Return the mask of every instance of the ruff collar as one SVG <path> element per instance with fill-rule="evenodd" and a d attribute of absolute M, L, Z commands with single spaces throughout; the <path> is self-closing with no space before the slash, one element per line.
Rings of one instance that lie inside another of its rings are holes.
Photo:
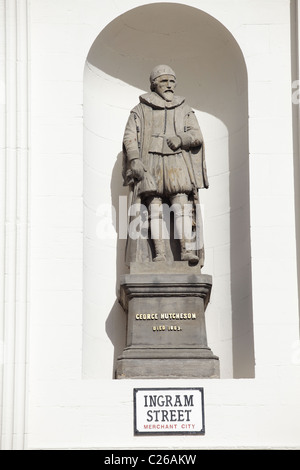
<path fill-rule="evenodd" d="M 154 92 L 150 92 L 152 93 L 147 93 L 140 96 L 140 102 L 148 105 L 155 109 L 164 109 L 166 108 L 170 109 L 175 108 L 179 106 L 185 101 L 184 97 L 177 96 L 175 95 L 172 102 L 168 102 L 166 101 L 156 93 Z"/>

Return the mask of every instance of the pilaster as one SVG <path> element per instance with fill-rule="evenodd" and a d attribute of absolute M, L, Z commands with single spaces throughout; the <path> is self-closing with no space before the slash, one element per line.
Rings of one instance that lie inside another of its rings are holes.
<path fill-rule="evenodd" d="M 29 149 L 29 92 L 28 75 L 29 71 L 28 38 L 28 0 L 1 0 L 1 66 L 1 135 L 1 167 L 0 171 L 1 183 L 0 247 L 1 251 L 0 260 L 0 293 L 1 299 L 0 336 L 2 351 L 0 401 L 1 408 L 0 425 L 0 449 L 23 449 L 25 444 L 27 351 L 28 289 L 28 228 L 29 224 L 28 211 Z"/>

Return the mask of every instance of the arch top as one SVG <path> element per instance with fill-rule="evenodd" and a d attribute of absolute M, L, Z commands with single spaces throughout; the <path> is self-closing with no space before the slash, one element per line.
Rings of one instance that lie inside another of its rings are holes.
<path fill-rule="evenodd" d="M 223 30 L 225 35 L 236 43 L 240 47 L 237 40 L 234 35 L 233 31 L 230 30 L 230 25 L 226 25 L 218 18 L 212 14 L 212 11 L 209 12 L 202 9 L 192 1 L 190 4 L 172 1 L 166 2 L 154 1 L 156 2 L 147 3 L 127 9 L 122 8 L 122 12 L 109 22 L 102 31 L 103 33 L 113 23 L 121 28 L 127 27 L 136 31 L 145 32 L 151 34 L 166 35 L 180 35 L 186 32 L 192 33 L 194 31 L 199 33 L 199 20 L 205 20 L 200 27 L 206 35 L 213 23 L 219 31 Z M 207 39 L 210 40 L 212 36 L 208 34 Z M 210 26 L 207 30 L 204 23 Z M 145 16 L 147 20 L 145 23 Z"/>
<path fill-rule="evenodd" d="M 198 109 L 215 115 L 223 121 L 227 97 L 225 101 L 220 84 L 220 79 L 225 83 L 225 87 L 232 100 L 239 99 L 247 94 L 247 73 L 245 61 L 240 47 L 230 31 L 216 19 L 207 13 L 197 8 L 177 3 L 151 3 L 130 10 L 111 21 L 100 33 L 92 45 L 87 58 L 88 63 L 110 76 L 118 79 L 140 90 L 148 90 L 149 74 L 153 67 L 161 63 L 165 63 L 171 66 L 176 72 L 178 80 L 177 94 L 185 96 L 192 106 Z M 237 124 L 241 118 L 237 116 Z"/>

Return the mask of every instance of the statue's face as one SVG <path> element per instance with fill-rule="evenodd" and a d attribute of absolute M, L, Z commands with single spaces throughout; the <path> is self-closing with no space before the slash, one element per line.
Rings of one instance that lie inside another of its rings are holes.
<path fill-rule="evenodd" d="M 174 76 L 172 75 L 162 75 L 155 80 L 155 92 L 165 100 L 169 102 L 173 100 L 174 93 L 176 85 L 176 80 Z"/>

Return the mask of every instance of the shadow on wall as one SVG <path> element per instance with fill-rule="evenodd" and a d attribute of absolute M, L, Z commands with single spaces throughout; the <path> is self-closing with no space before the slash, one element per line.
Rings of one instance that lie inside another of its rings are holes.
<path fill-rule="evenodd" d="M 299 129 L 299 103 L 293 103 L 292 115 L 293 129 L 293 142 L 294 164 L 294 177 L 295 199 L 295 213 L 296 231 L 297 253 L 298 288 L 298 293 L 300 293 L 300 216 L 299 218 L 300 210 L 300 184 L 299 180 L 300 168 L 299 154 L 300 150 Z M 291 29 L 291 56 L 293 59 L 291 62 L 291 68 L 292 84 L 294 83 L 299 84 L 299 66 L 297 58 L 298 54 L 298 47 L 299 35 L 297 18 L 298 10 L 297 2 L 292 0 L 291 3 L 290 19 Z M 300 309 L 299 311 L 299 328 L 300 326 Z M 299 89 L 295 88 L 295 92 Z"/>
<path fill-rule="evenodd" d="M 117 156 L 115 164 L 113 168 L 111 180 L 111 199 L 112 207 L 115 207 L 116 213 L 116 220 L 115 229 L 117 233 L 116 273 L 116 295 L 118 296 L 120 274 L 124 274 L 129 272 L 129 271 L 124 262 L 125 256 L 126 240 L 120 237 L 118 220 L 120 220 L 120 213 L 119 196 L 128 196 L 128 187 L 123 187 L 122 170 L 123 154 L 121 151 Z M 127 319 L 121 306 L 117 299 L 114 305 L 108 316 L 106 323 L 106 330 L 108 335 L 114 346 L 113 373 L 114 378 L 116 367 L 116 362 L 118 358 L 122 353 L 126 345 L 126 340 L 125 336 L 126 328 L 126 321 L 124 321 L 124 317 Z M 121 329 L 113 327 L 116 316 L 120 311 L 123 318 L 123 326 Z"/>
<path fill-rule="evenodd" d="M 176 92 L 186 97 L 187 102 L 204 117 L 200 121 L 207 147 L 207 159 L 210 187 L 208 192 L 200 195 L 205 205 L 205 223 L 204 230 L 206 249 L 211 254 L 214 284 L 213 291 L 223 284 L 226 292 L 221 289 L 213 295 L 211 308 L 217 310 L 212 328 L 216 329 L 213 343 L 208 336 L 210 346 L 222 361 L 222 344 L 230 344 L 232 371 L 224 374 L 228 377 L 254 377 L 254 357 L 252 305 L 249 196 L 247 73 L 244 60 L 238 45 L 227 29 L 216 20 L 200 10 L 179 4 L 158 3 L 136 8 L 117 18 L 100 33 L 90 50 L 87 61 L 94 68 L 139 90 L 149 91 L 149 74 L 153 67 L 160 63 L 167 63 L 176 71 L 178 84 Z M 106 321 L 106 331 L 115 348 L 115 362 L 124 345 L 124 331 L 114 329 L 115 320 L 120 314 L 120 307 L 116 301 Z M 120 193 L 127 194 L 127 188 L 122 188 L 121 171 L 121 154 L 119 154 L 112 173 L 111 194 L 112 203 L 117 207 Z M 125 240 L 117 240 L 117 291 L 120 273 L 125 272 L 124 261 Z M 225 263 L 217 262 L 220 254 L 225 256 Z M 214 124 L 218 121 L 223 124 L 218 130 Z M 138 102 L 138 90 L 132 107 Z M 229 303 L 222 302 L 222 297 L 230 299 Z M 120 143 L 123 133 L 123 128 L 120 132 Z M 214 120 L 205 118 L 213 115 Z"/>

